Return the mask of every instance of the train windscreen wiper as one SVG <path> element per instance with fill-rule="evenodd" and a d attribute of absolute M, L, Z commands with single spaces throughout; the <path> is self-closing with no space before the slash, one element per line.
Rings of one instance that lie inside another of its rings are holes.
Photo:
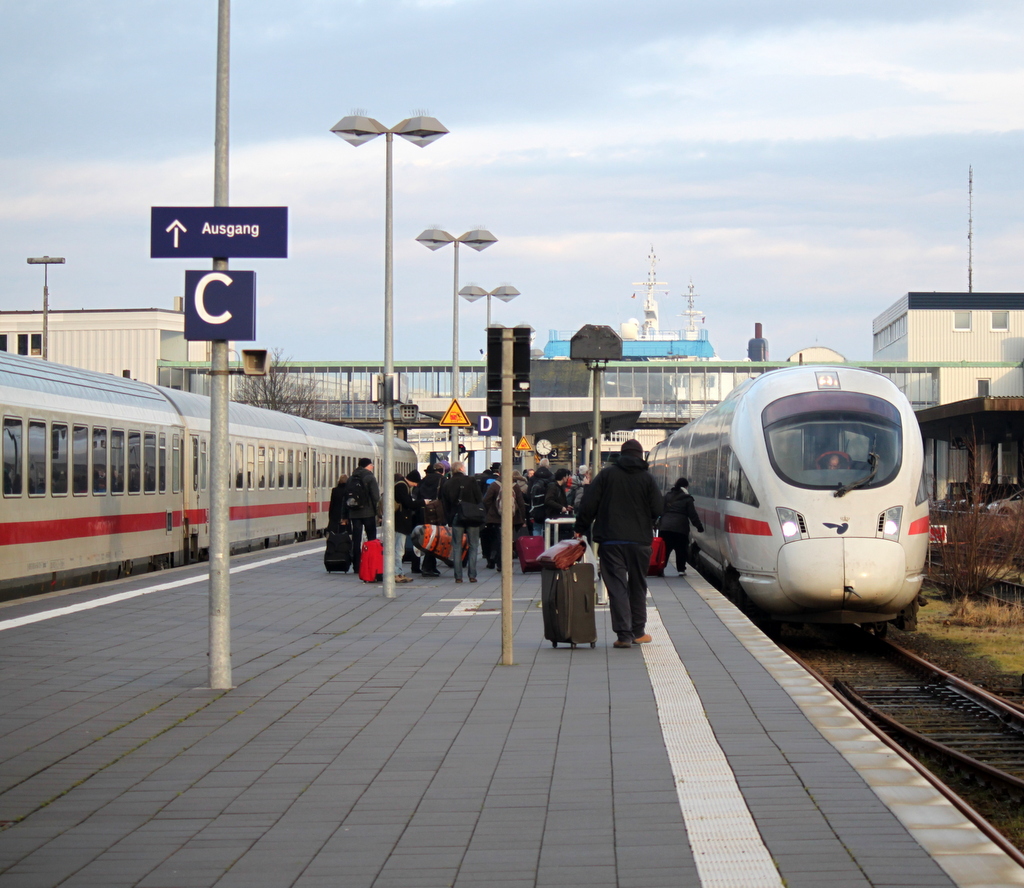
<path fill-rule="evenodd" d="M 868 484 L 875 476 L 878 470 L 879 456 L 874 452 L 870 452 L 868 456 L 868 462 L 871 467 L 870 473 L 864 477 L 846 484 L 839 484 L 837 489 L 834 493 L 834 497 L 838 498 L 843 496 L 850 491 Z"/>

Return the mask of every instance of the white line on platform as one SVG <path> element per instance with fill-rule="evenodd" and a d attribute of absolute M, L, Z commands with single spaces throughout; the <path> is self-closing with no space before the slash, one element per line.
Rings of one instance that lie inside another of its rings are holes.
<path fill-rule="evenodd" d="M 170 582 L 157 584 L 88 601 L 77 604 L 12 619 L 0 622 L 0 631 L 35 623 L 157 592 L 165 591 L 197 583 L 206 582 L 209 578 L 208 574 L 200 574 L 193 577 Z M 230 569 L 231 575 L 276 563 L 320 552 L 319 547 L 307 550 L 242 565 Z"/>
<path fill-rule="evenodd" d="M 483 608 L 487 600 L 478 598 L 459 599 L 457 604 L 450 611 L 442 612 L 428 612 L 421 615 L 427 617 L 469 616 L 482 615 L 496 616 L 500 614 L 500 601 L 498 607 Z"/>
<path fill-rule="evenodd" d="M 749 811 L 724 752 L 717 742 L 695 688 L 664 627 L 657 609 L 649 605 L 647 630 L 655 640 L 641 646 L 655 695 L 661 727 L 676 785 L 677 795 L 702 888 L 781 888 L 782 881 Z"/>

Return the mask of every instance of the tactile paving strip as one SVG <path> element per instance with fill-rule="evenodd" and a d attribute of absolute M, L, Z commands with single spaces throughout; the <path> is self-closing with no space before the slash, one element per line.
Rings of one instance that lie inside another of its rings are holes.
<path fill-rule="evenodd" d="M 658 610 L 649 603 L 647 629 L 655 640 L 641 646 L 655 695 L 660 723 L 675 781 L 678 798 L 702 888 L 781 888 L 783 883 L 749 811 L 724 753 L 715 738 L 696 690 L 663 625 Z"/>

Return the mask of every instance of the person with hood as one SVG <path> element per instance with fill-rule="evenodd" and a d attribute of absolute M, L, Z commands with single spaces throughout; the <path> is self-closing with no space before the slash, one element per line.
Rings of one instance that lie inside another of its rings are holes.
<path fill-rule="evenodd" d="M 378 502 L 380 498 L 379 486 L 373 472 L 372 460 L 364 457 L 359 459 L 357 467 L 347 481 L 345 489 L 346 493 L 342 517 L 348 521 L 352 535 L 352 554 L 354 571 L 358 574 L 361 555 L 362 535 L 365 530 L 367 540 L 376 540 Z"/>
<path fill-rule="evenodd" d="M 626 648 L 653 640 L 646 632 L 647 610 L 647 571 L 650 563 L 654 525 L 663 513 L 663 499 L 645 461 L 642 445 L 636 439 L 623 442 L 617 463 L 606 467 L 593 480 L 577 514 L 575 528 L 577 539 L 592 531 L 594 541 L 598 543 L 601 574 L 608 590 L 612 625 L 617 637 L 613 647 Z"/>
<path fill-rule="evenodd" d="M 667 559 L 675 550 L 677 571 L 681 575 L 685 574 L 686 563 L 689 546 L 689 531 L 691 523 L 699 532 L 703 533 L 704 527 L 694 505 L 694 498 L 688 492 L 688 479 L 681 477 L 676 480 L 673 486 L 664 497 L 664 511 L 659 524 L 659 534 L 665 541 Z"/>

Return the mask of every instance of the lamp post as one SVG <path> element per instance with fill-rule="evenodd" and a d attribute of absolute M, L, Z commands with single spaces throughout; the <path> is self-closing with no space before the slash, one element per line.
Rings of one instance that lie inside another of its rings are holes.
<path fill-rule="evenodd" d="M 51 257 L 47 256 L 35 258 L 27 258 L 27 264 L 35 265 L 40 264 L 44 266 L 43 311 L 43 323 L 41 347 L 41 356 L 43 361 L 48 360 L 48 266 L 51 264 L 65 264 L 65 258 L 61 257 Z"/>
<path fill-rule="evenodd" d="M 383 578 L 383 592 L 386 599 L 395 597 L 394 569 L 395 565 L 394 488 L 394 401 L 395 380 L 393 348 L 393 243 L 392 144 L 394 133 L 422 148 L 449 132 L 436 118 L 421 115 L 403 120 L 394 127 L 386 128 L 375 119 L 362 115 L 348 115 L 330 129 L 346 141 L 357 147 L 383 134 L 386 139 L 385 187 L 385 270 L 384 293 L 384 381 L 382 399 L 384 409 L 383 438 L 382 494 L 384 567 Z"/>
<path fill-rule="evenodd" d="M 504 284 L 490 291 L 486 291 L 477 285 L 471 284 L 459 289 L 459 294 L 469 302 L 472 303 L 485 296 L 487 297 L 486 321 L 485 329 L 491 327 L 491 300 L 492 296 L 506 303 L 522 294 L 516 288 L 508 284 Z"/>
<path fill-rule="evenodd" d="M 459 246 L 461 242 L 479 252 L 498 240 L 486 229 L 474 229 L 456 237 L 445 231 L 435 228 L 425 230 L 415 239 L 433 252 L 449 243 L 454 243 L 453 319 L 452 398 L 459 397 L 459 305 L 458 301 L 459 291 Z M 450 460 L 453 465 L 459 458 L 459 427 L 451 426 L 451 451 Z"/>

